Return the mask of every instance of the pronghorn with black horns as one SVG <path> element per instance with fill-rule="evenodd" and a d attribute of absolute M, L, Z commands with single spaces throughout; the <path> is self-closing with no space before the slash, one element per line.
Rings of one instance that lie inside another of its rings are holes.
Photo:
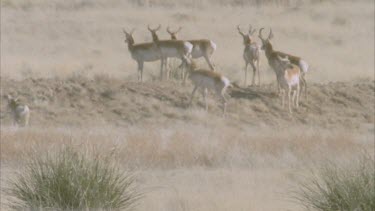
<path fill-rule="evenodd" d="M 161 54 L 162 59 L 161 70 L 161 78 L 163 77 L 162 72 L 163 66 L 165 67 L 167 62 L 166 62 L 168 58 L 177 58 L 182 60 L 182 64 L 181 67 L 185 66 L 186 61 L 189 61 L 192 53 L 193 46 L 190 42 L 179 40 L 160 40 L 157 34 L 156 33 L 161 27 L 160 23 L 158 27 L 153 29 L 148 25 L 148 29 L 151 33 L 153 41 L 159 49 Z M 186 75 L 185 77 L 184 75 L 184 83 L 185 81 Z M 167 71 L 167 78 L 169 77 Z"/>
<path fill-rule="evenodd" d="M 161 60 L 161 56 L 159 48 L 152 42 L 135 44 L 133 37 L 133 34 L 135 30 L 134 28 L 130 33 L 123 29 L 126 39 L 125 38 L 125 43 L 127 43 L 129 52 L 131 53 L 131 57 L 137 62 L 138 68 L 138 81 L 142 82 L 143 78 L 143 72 L 144 62 L 151 62 L 159 60 Z"/>
<path fill-rule="evenodd" d="M 243 38 L 243 43 L 244 47 L 243 56 L 245 63 L 245 69 L 244 67 L 245 75 L 244 84 L 246 87 L 247 83 L 247 73 L 248 65 L 250 64 L 253 70 L 252 84 L 250 85 L 255 85 L 255 76 L 257 72 L 258 78 L 258 84 L 260 87 L 260 49 L 259 45 L 255 42 L 252 36 L 256 31 L 256 29 L 252 29 L 252 27 L 250 24 L 248 33 L 246 34 L 242 32 L 239 25 L 238 24 L 237 29 L 239 33 Z"/>
<path fill-rule="evenodd" d="M 307 96 L 307 85 L 306 81 L 304 77 L 307 72 L 309 67 L 308 63 L 301 58 L 296 56 L 291 55 L 283 52 L 273 50 L 273 47 L 270 41 L 273 37 L 273 33 L 271 28 L 267 38 L 262 37 L 262 32 L 265 28 L 261 28 L 259 31 L 259 38 L 261 39 L 262 43 L 262 50 L 264 50 L 268 61 L 269 65 L 273 68 L 277 76 L 277 71 L 279 71 L 278 67 L 278 57 L 283 58 L 288 57 L 289 61 L 293 64 L 299 66 L 300 70 L 301 70 L 300 79 L 304 89 L 305 95 L 306 98 Z M 278 84 L 278 89 L 280 92 L 280 88 Z"/>
<path fill-rule="evenodd" d="M 212 55 L 215 51 L 217 47 L 215 43 L 211 40 L 207 39 L 199 39 L 195 40 L 186 40 L 193 45 L 193 49 L 191 55 L 193 59 L 203 57 L 206 61 L 208 65 L 211 70 L 214 70 L 214 66 L 210 59 Z M 175 31 L 171 31 L 168 25 L 167 30 L 171 37 L 171 40 L 177 40 L 177 33 L 181 31 L 182 27 L 180 27 Z"/>

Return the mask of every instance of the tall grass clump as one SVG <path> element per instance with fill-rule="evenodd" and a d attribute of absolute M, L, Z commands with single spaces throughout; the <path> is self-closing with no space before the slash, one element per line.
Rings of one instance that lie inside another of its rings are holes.
<path fill-rule="evenodd" d="M 32 210 L 40 210 L 44 209 L 55 210 L 84 210 L 91 209 L 118 210 L 116 209 L 127 210 L 133 208 L 135 203 L 140 196 L 136 189 L 134 182 L 134 176 L 117 168 L 111 159 L 113 156 L 103 155 L 79 151 L 69 147 L 65 147 L 55 153 L 45 153 L 43 156 L 36 153 L 31 154 L 30 159 L 23 170 L 19 172 L 10 182 L 5 191 L 9 197 L 9 206 L 14 209 L 19 210 L 31 209 Z"/>
<path fill-rule="evenodd" d="M 336 165 L 332 162 L 329 162 L 321 166 L 318 170 L 312 171 L 311 175 L 298 182 L 299 187 L 295 193 L 294 198 L 309 210 L 315 210 L 328 211 L 337 210 L 370 211 L 375 210 L 375 166 L 374 159 L 370 156 L 364 156 L 359 159 L 345 165 Z"/>

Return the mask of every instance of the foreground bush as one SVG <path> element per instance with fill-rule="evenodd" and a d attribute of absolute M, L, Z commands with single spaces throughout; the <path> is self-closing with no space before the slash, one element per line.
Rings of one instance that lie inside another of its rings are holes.
<path fill-rule="evenodd" d="M 357 211 L 371 211 L 375 210 L 375 166 L 374 159 L 370 157 L 363 157 L 362 159 L 354 161 L 348 165 L 340 165 L 338 166 L 331 163 L 324 164 L 318 171 L 313 171 L 312 175 L 299 182 L 299 188 L 294 197 L 309 210 L 334 211 L 334 210 Z"/>
<path fill-rule="evenodd" d="M 68 147 L 66 147 L 56 153 L 46 153 L 43 157 L 36 153 L 31 155 L 31 159 L 24 170 L 16 175 L 15 179 L 11 181 L 6 191 L 10 198 L 10 206 L 15 209 L 20 210 L 28 209 L 37 210 L 47 208 L 50 210 L 75 210 L 100 209 L 110 210 L 117 209 L 125 210 L 132 208 L 134 204 L 140 195 L 135 190 L 133 177 L 115 167 L 111 161 L 110 156 L 104 157 L 99 155 L 93 156 L 89 153 L 76 151 Z"/>

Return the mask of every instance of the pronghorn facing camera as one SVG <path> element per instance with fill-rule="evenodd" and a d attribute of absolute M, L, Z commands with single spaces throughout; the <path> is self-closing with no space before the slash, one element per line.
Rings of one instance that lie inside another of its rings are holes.
<path fill-rule="evenodd" d="M 153 42 L 136 44 L 134 42 L 133 36 L 134 29 L 129 33 L 125 30 L 123 30 L 124 33 L 126 38 L 124 42 L 128 44 L 128 49 L 131 54 L 131 57 L 137 62 L 138 68 L 138 81 L 142 82 L 143 78 L 143 72 L 144 62 L 151 62 L 159 60 L 161 60 L 160 50 L 157 47 Z"/>
<path fill-rule="evenodd" d="M 242 32 L 239 25 L 238 24 L 237 29 L 239 33 L 243 38 L 243 42 L 244 46 L 243 56 L 245 63 L 245 69 L 244 67 L 245 75 L 244 84 L 246 87 L 247 83 L 247 73 L 248 65 L 250 64 L 253 70 L 252 84 L 250 85 L 255 85 L 255 76 L 257 72 L 258 78 L 258 84 L 260 87 L 260 70 L 259 66 L 260 62 L 260 48 L 256 42 L 254 40 L 252 36 L 256 31 L 256 29 L 252 29 L 252 27 L 250 24 L 249 30 L 250 31 L 246 34 Z"/>
<path fill-rule="evenodd" d="M 288 104 L 289 112 L 292 113 L 291 104 L 293 104 L 297 109 L 299 106 L 300 84 L 300 80 L 301 72 L 300 67 L 290 62 L 289 57 L 281 58 L 278 54 L 275 62 L 278 67 L 277 77 L 278 83 L 281 89 L 281 94 L 282 106 L 284 109 L 285 99 L 287 94 L 288 98 Z M 293 96 L 292 94 L 293 91 Z"/>
<path fill-rule="evenodd" d="M 162 61 L 161 68 L 160 77 L 163 78 L 163 66 L 166 66 L 167 59 L 170 58 L 177 58 L 182 60 L 182 64 L 185 64 L 186 61 L 190 60 L 191 55 L 193 47 L 194 46 L 190 43 L 186 41 L 178 40 L 160 40 L 157 34 L 156 33 L 161 27 L 160 23 L 157 28 L 153 29 L 148 25 L 148 29 L 150 32 L 152 36 L 153 41 L 159 49 L 162 57 Z M 167 71 L 167 73 L 167 79 L 169 76 Z M 185 65 L 181 65 L 181 67 L 183 66 Z"/>
<path fill-rule="evenodd" d="M 26 105 L 21 104 L 18 99 L 19 98 L 14 98 L 10 95 L 7 95 L 6 97 L 8 101 L 8 109 L 10 110 L 12 117 L 13 125 L 22 126 L 28 126 L 30 115 L 30 110 L 28 106 Z"/>
<path fill-rule="evenodd" d="M 217 47 L 215 43 L 211 40 L 207 39 L 199 39 L 195 40 L 186 40 L 193 45 L 193 47 L 191 55 L 193 59 L 203 57 L 206 61 L 208 65 L 211 70 L 214 70 L 214 66 L 210 59 L 212 55 L 215 51 Z M 167 30 L 171 37 L 171 40 L 177 40 L 177 33 L 181 31 L 182 27 L 180 27 L 175 31 L 171 31 L 168 25 Z"/>
<path fill-rule="evenodd" d="M 262 32 L 265 28 L 261 28 L 259 31 L 259 38 L 261 39 L 262 43 L 262 50 L 265 50 L 265 54 L 267 58 L 269 64 L 277 74 L 278 68 L 277 70 L 278 66 L 277 58 L 278 56 L 284 58 L 284 57 L 288 57 L 289 61 L 293 64 L 299 66 L 301 72 L 300 76 L 301 82 L 303 85 L 304 90 L 305 94 L 305 97 L 307 97 L 307 85 L 306 81 L 304 77 L 305 74 L 308 70 L 309 66 L 306 61 L 305 61 L 299 57 L 295 56 L 282 52 L 273 50 L 273 47 L 270 41 L 273 37 L 272 29 L 270 29 L 270 32 L 267 39 L 262 36 Z"/>
<path fill-rule="evenodd" d="M 218 97 L 222 100 L 223 106 L 223 115 L 227 114 L 226 113 L 226 108 L 227 100 L 225 97 L 226 89 L 231 85 L 229 80 L 224 76 L 217 72 L 214 72 L 210 70 L 202 69 L 198 69 L 196 65 L 193 61 L 187 61 L 189 73 L 189 77 L 194 85 L 194 88 L 192 92 L 190 101 L 189 105 L 191 105 L 195 92 L 199 88 L 202 93 L 204 99 L 206 112 L 208 110 L 207 97 L 207 91 L 210 90 L 215 92 Z"/>

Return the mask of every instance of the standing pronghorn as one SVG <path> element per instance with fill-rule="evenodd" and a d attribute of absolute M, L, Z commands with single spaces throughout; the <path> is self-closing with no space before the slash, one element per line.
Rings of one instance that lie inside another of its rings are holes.
<path fill-rule="evenodd" d="M 277 66 L 278 71 L 276 72 L 277 76 L 277 80 L 280 88 L 281 88 L 281 94 L 282 106 L 284 109 L 285 99 L 287 94 L 288 98 L 288 104 L 289 112 L 292 113 L 291 106 L 291 100 L 293 105 L 297 108 L 299 107 L 300 84 L 300 80 L 301 72 L 300 67 L 294 64 L 292 64 L 287 55 L 285 58 L 281 58 L 280 55 L 277 55 L 275 60 L 273 64 Z M 293 90 L 293 96 L 291 96 L 292 92 Z"/>
<path fill-rule="evenodd" d="M 289 61 L 293 64 L 299 66 L 300 70 L 301 70 L 300 79 L 302 84 L 303 84 L 305 95 L 306 98 L 307 96 L 307 85 L 306 81 L 304 77 L 305 74 L 308 70 L 309 66 L 306 61 L 303 60 L 299 57 L 295 56 L 285 53 L 277 51 L 274 51 L 272 45 L 270 41 L 273 37 L 272 29 L 270 29 L 270 32 L 268 38 L 264 39 L 262 35 L 262 30 L 265 28 L 261 28 L 259 31 L 259 37 L 262 41 L 262 50 L 265 50 L 265 54 L 268 60 L 269 65 L 273 68 L 277 75 L 278 68 L 277 62 L 275 62 L 277 58 L 277 56 L 284 57 L 288 57 Z M 278 88 L 280 92 L 280 87 L 278 87 Z"/>
<path fill-rule="evenodd" d="M 229 80 L 224 76 L 219 73 L 210 70 L 202 69 L 198 69 L 193 61 L 187 61 L 189 74 L 189 77 L 194 85 L 194 88 L 192 92 L 189 105 L 191 105 L 195 93 L 198 88 L 200 88 L 204 99 L 206 112 L 208 110 L 207 97 L 207 93 L 208 89 L 214 91 L 218 97 L 219 96 L 222 101 L 223 105 L 223 115 L 227 114 L 226 113 L 226 108 L 227 100 L 225 96 L 226 89 L 231 85 Z"/>
<path fill-rule="evenodd" d="M 28 106 L 26 105 L 21 104 L 18 99 L 19 98 L 14 98 L 10 95 L 7 95 L 6 97 L 8 101 L 8 107 L 10 110 L 12 117 L 13 125 L 22 126 L 28 126 L 30 115 L 30 110 Z"/>
<path fill-rule="evenodd" d="M 260 70 L 259 66 L 260 60 L 260 48 L 257 43 L 253 41 L 252 36 L 256 31 L 256 29 L 252 29 L 251 25 L 250 24 L 249 32 L 246 34 L 242 32 L 239 25 L 237 27 L 239 34 L 243 37 L 243 41 L 244 47 L 243 57 L 245 61 L 245 70 L 244 68 L 245 74 L 244 84 L 246 87 L 247 83 L 247 73 L 248 65 L 250 64 L 253 70 L 252 85 L 255 85 L 255 77 L 257 71 L 258 77 L 258 84 L 260 87 Z"/>
<path fill-rule="evenodd" d="M 132 35 L 134 31 L 134 29 L 129 33 L 125 30 L 122 31 L 124 32 L 126 37 L 125 41 L 128 45 L 128 49 L 131 54 L 132 58 L 137 62 L 138 68 L 138 81 L 142 82 L 143 78 L 143 72 L 144 62 L 150 62 L 154 61 L 161 60 L 160 50 L 157 47 L 153 42 L 147 43 L 134 44 L 134 40 Z"/>
<path fill-rule="evenodd" d="M 161 78 L 163 77 L 162 72 L 163 66 L 166 66 L 167 60 L 169 58 L 176 58 L 181 59 L 183 64 L 190 59 L 193 47 L 194 46 L 190 43 L 186 41 L 178 40 L 159 40 L 158 36 L 156 33 L 161 27 L 160 23 L 157 28 L 153 29 L 151 29 L 148 25 L 148 29 L 151 33 L 153 41 L 159 49 L 161 54 L 162 59 L 161 70 L 160 75 L 161 73 Z M 184 77 L 184 83 L 185 81 L 186 76 Z M 167 77 L 168 79 L 168 74 Z"/>
<path fill-rule="evenodd" d="M 214 67 L 210 59 L 212 55 L 215 51 L 217 46 L 216 45 L 212 40 L 206 39 L 200 39 L 196 40 L 186 40 L 193 45 L 193 49 L 191 55 L 193 59 L 204 57 L 207 63 L 211 70 L 214 70 Z M 171 37 L 171 40 L 177 40 L 177 34 L 182 28 L 183 27 L 179 27 L 179 29 L 173 32 L 169 29 L 168 25 L 167 30 Z"/>

